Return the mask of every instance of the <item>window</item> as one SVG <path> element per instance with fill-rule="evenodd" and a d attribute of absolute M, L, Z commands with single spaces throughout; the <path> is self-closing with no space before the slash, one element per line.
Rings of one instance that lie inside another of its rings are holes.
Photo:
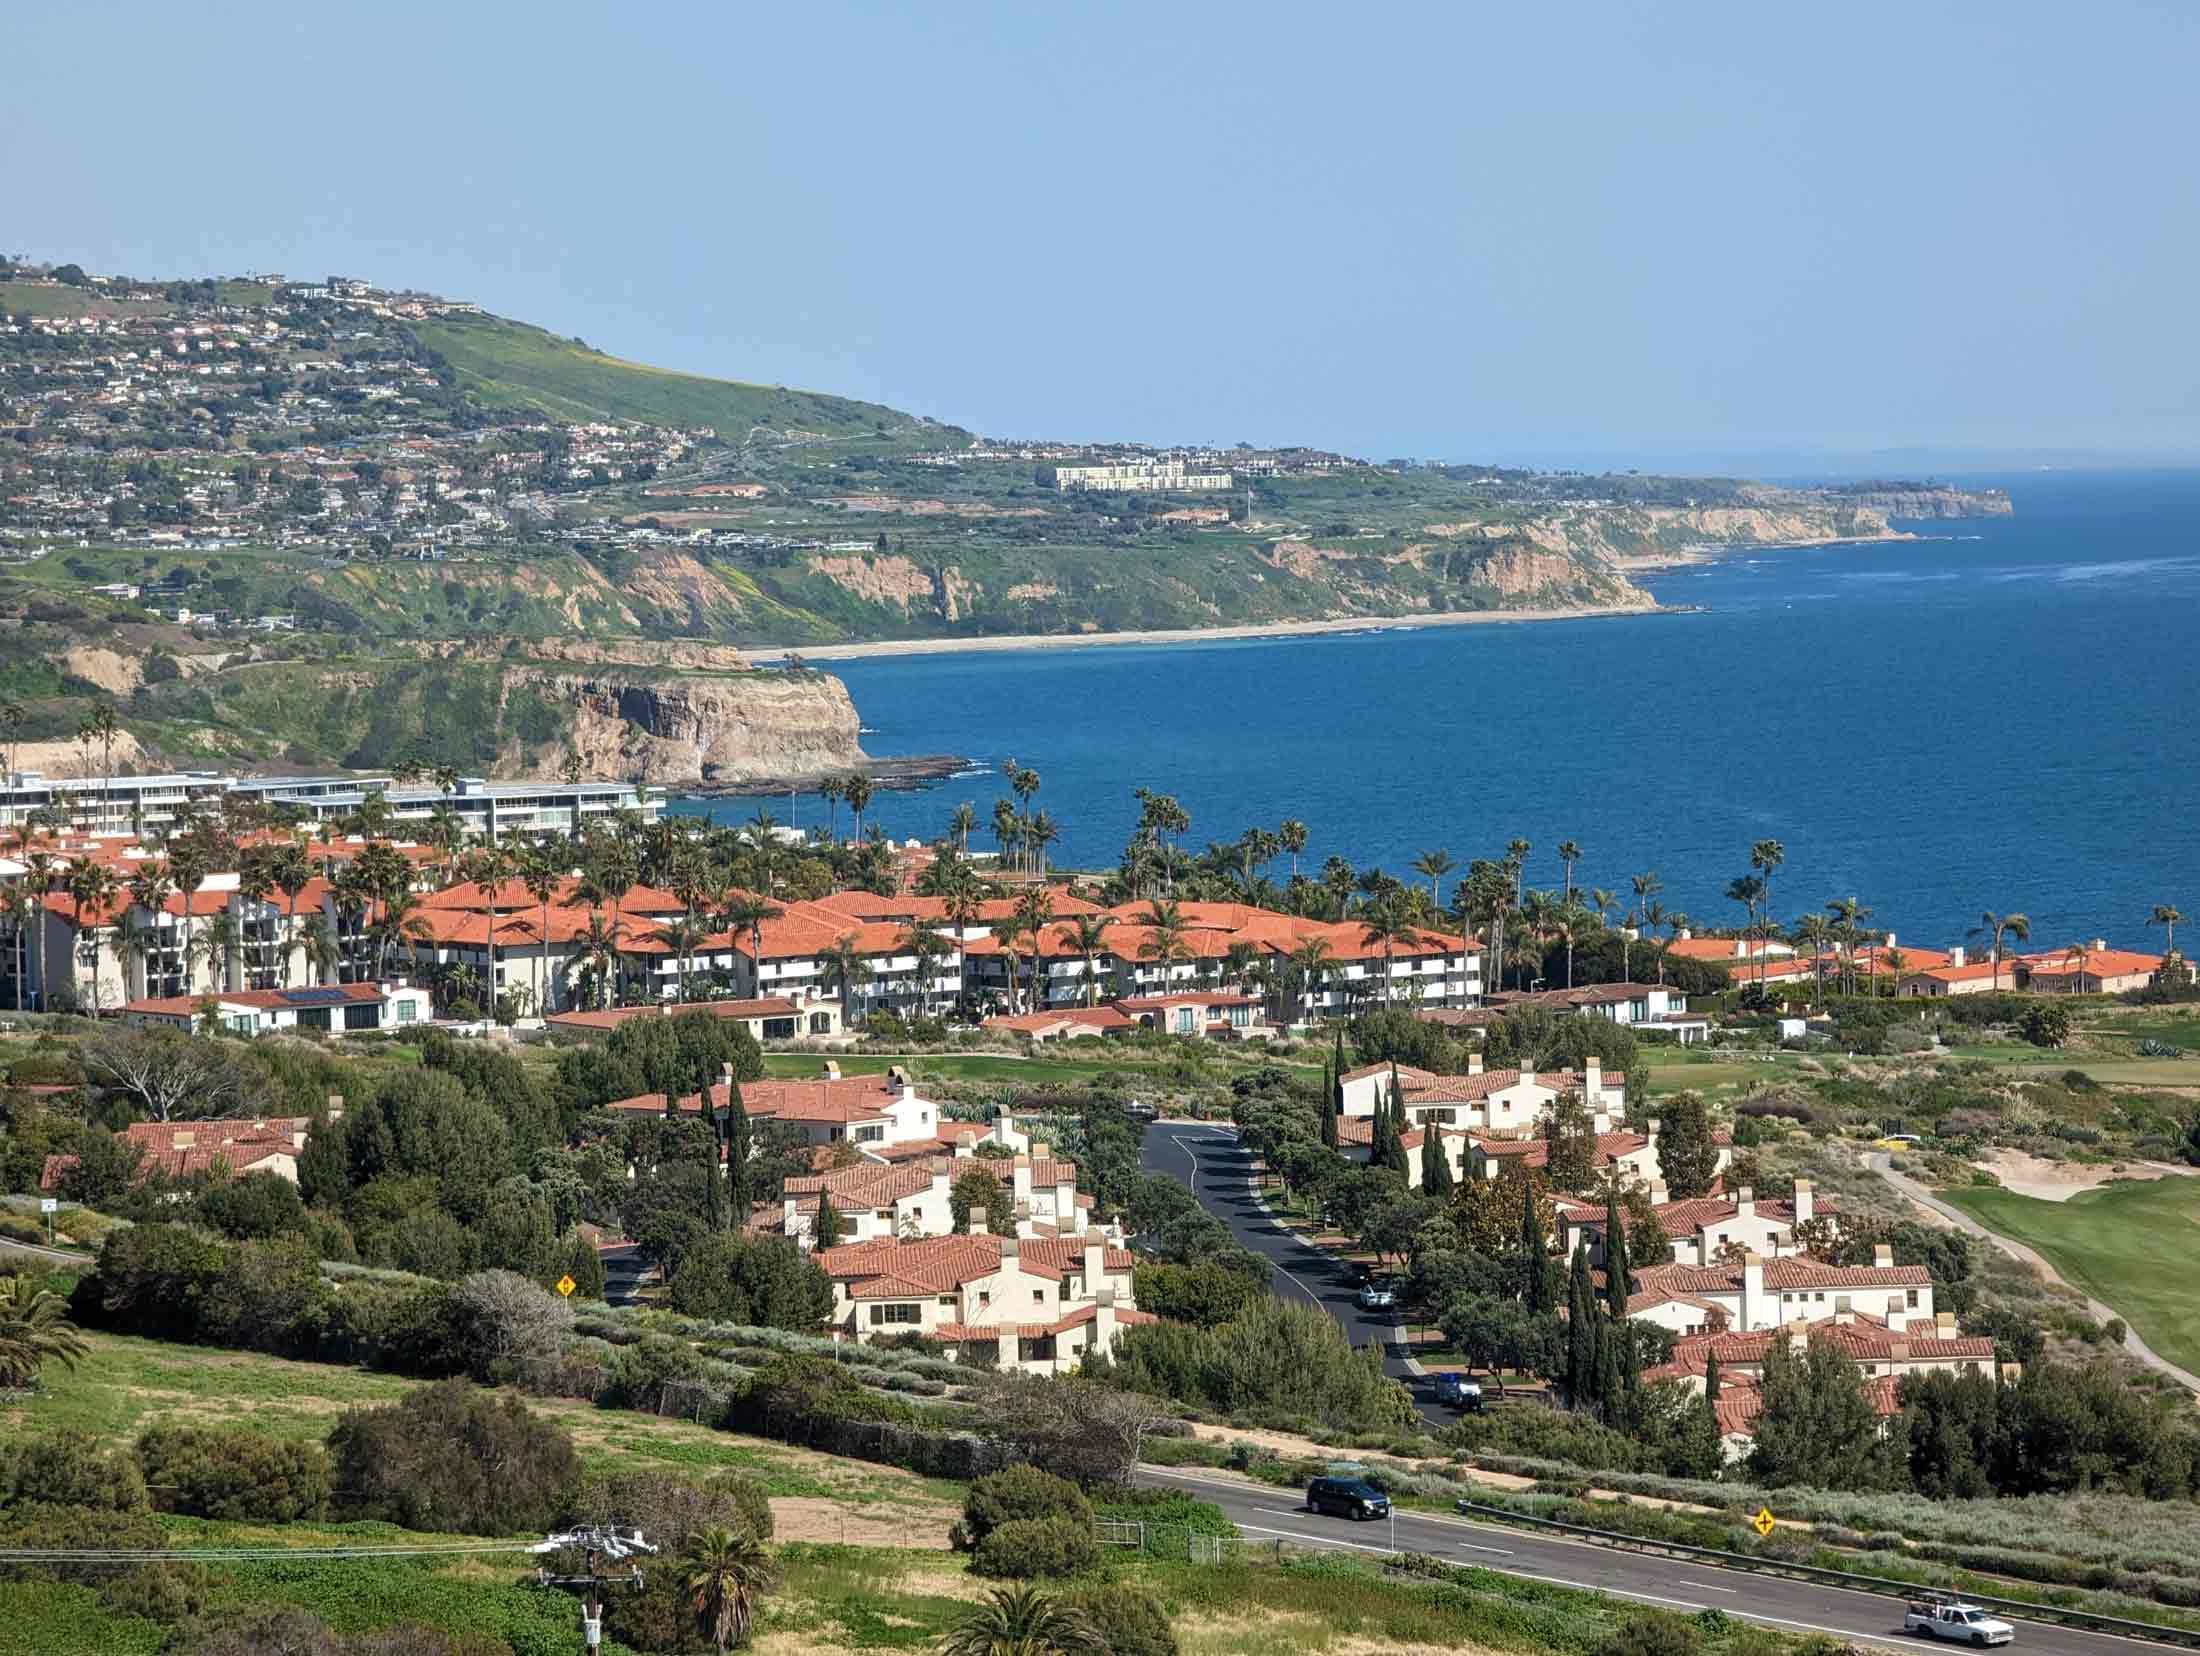
<path fill-rule="evenodd" d="M 873 1304 L 870 1311 L 870 1321 L 874 1326 L 889 1325 L 915 1325 L 921 1321 L 920 1307 L 913 1303 L 899 1303 Z"/>
<path fill-rule="evenodd" d="M 397 1024 L 409 1024 L 416 1021 L 418 1012 L 417 1004 L 409 998 L 399 998 L 395 1003 L 395 1015 Z"/>
<path fill-rule="evenodd" d="M 980 1289 L 978 1293 L 978 1303 L 981 1307 L 990 1306 L 990 1289 Z"/>
<path fill-rule="evenodd" d="M 1916 1288 L 1907 1289 L 1906 1298 L 1906 1308 L 1911 1309 L 1917 1309 L 1919 1305 L 1919 1293 Z"/>
<path fill-rule="evenodd" d="M 859 1127 L 853 1136 L 857 1142 L 878 1142 L 884 1138 L 884 1126 L 874 1126 Z"/>
<path fill-rule="evenodd" d="M 227 1026 L 233 1033 L 248 1036 L 254 1034 L 256 1015 L 248 1012 L 229 1016 L 225 1021 Z"/>

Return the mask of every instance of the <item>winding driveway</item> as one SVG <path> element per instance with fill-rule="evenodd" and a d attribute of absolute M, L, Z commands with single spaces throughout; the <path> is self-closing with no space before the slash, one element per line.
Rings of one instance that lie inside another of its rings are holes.
<path fill-rule="evenodd" d="M 2082 1295 L 2091 1315 L 2104 1323 L 2112 1318 L 2125 1323 L 2124 1350 L 2138 1362 L 2171 1378 L 2189 1390 L 2200 1394 L 2200 1377 L 2171 1362 L 2150 1348 L 2118 1311 L 2070 1284 L 2047 1259 L 2030 1247 L 1992 1231 L 1960 1209 L 1935 1197 L 1926 1187 L 1893 1169 L 1887 1152 L 1874 1152 L 1866 1157 L 1867 1165 L 1907 1200 L 1944 1219 L 1964 1233 L 1987 1242 L 2013 1258 L 2038 1270 L 2046 1280 Z"/>
<path fill-rule="evenodd" d="M 1147 1126 L 1142 1147 L 1142 1169 L 1184 1181 L 1208 1213 L 1229 1227 L 1238 1244 L 1268 1259 L 1274 1267 L 1270 1290 L 1280 1299 L 1319 1307 L 1337 1320 L 1355 1349 L 1375 1341 L 1383 1351 L 1385 1373 L 1408 1387 L 1423 1418 L 1433 1426 L 1448 1425 L 1456 1416 L 1435 1401 L 1433 1379 L 1407 1356 L 1402 1330 L 1389 1315 L 1363 1313 L 1356 1302 L 1357 1287 L 1342 1262 L 1293 1233 L 1268 1209 L 1251 1182 L 1251 1158 L 1229 1123 L 1158 1121 Z"/>

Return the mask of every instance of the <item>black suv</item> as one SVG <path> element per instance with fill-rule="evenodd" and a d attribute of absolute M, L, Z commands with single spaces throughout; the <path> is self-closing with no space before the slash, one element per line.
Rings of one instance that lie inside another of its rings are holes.
<path fill-rule="evenodd" d="M 1310 1481 L 1307 1491 L 1307 1507 L 1314 1513 L 1330 1513 L 1356 1519 L 1377 1519 L 1387 1517 L 1390 1512 L 1389 1496 L 1362 1478 L 1322 1477 Z"/>

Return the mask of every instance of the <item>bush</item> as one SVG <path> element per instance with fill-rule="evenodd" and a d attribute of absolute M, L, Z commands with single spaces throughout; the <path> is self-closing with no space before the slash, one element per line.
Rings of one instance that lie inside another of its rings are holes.
<path fill-rule="evenodd" d="M 1067 1596 L 1065 1602 L 1083 1614 L 1099 1634 L 1109 1656 L 1178 1656 L 1179 1647 L 1165 1610 L 1155 1595 L 1133 1584 L 1119 1583 L 1087 1589 Z"/>
<path fill-rule="evenodd" d="M 1098 1548 L 1088 1522 L 1059 1517 L 1009 1520 L 995 1529 L 977 1545 L 970 1568 L 974 1574 L 1001 1578 L 1068 1577 L 1096 1568 L 1099 1560 Z"/>
<path fill-rule="evenodd" d="M 90 1433 L 64 1429 L 25 1444 L 14 1458 L 11 1482 L 14 1501 L 124 1513 L 144 1512 L 148 1505 L 145 1480 L 135 1460 L 123 1453 L 108 1453 Z"/>
<path fill-rule="evenodd" d="M 328 1453 L 321 1443 L 281 1441 L 244 1429 L 165 1424 L 152 1427 L 138 1440 L 137 1458 L 158 1510 L 216 1519 L 276 1523 L 319 1518 L 326 1512 L 332 1481 Z"/>
<path fill-rule="evenodd" d="M 548 1528 L 569 1512 L 578 1482 L 578 1462 L 569 1435 L 558 1425 L 535 1417 L 517 1398 L 486 1395 L 461 1379 L 418 1388 L 397 1404 L 347 1411 L 330 1435 L 329 1446 L 346 1510 L 357 1516 L 383 1519 L 411 1528 L 490 1534 Z"/>
<path fill-rule="evenodd" d="M 1700 1647 L 1702 1630 L 1690 1620 L 1672 1612 L 1653 1610 L 1635 1612 L 1599 1649 L 1599 1656 L 1692 1656 Z"/>
<path fill-rule="evenodd" d="M 966 1496 L 963 1519 L 954 1526 L 950 1539 L 957 1550 L 974 1551 L 997 1529 L 1011 1522 L 1057 1518 L 1069 1519 L 1089 1529 L 1093 1510 L 1083 1493 L 1071 1481 L 1027 1465 L 1016 1465 L 976 1480 Z"/>
<path fill-rule="evenodd" d="M 766 1492 L 755 1479 L 729 1471 L 700 1484 L 673 1473 L 647 1469 L 613 1473 L 591 1479 L 576 1502 L 576 1513 L 591 1520 L 635 1526 L 666 1554 L 676 1553 L 694 1531 L 715 1525 L 744 1528 L 761 1539 L 771 1539 L 775 1523 Z"/>

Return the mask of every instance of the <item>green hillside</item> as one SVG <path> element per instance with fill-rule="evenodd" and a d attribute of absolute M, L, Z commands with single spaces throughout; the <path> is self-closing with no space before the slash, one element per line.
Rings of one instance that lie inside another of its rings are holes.
<path fill-rule="evenodd" d="M 679 373 L 621 360 L 535 327 L 491 316 L 452 317 L 419 324 L 414 330 L 422 343 L 445 358 L 460 376 L 461 387 L 489 407 L 528 408 L 568 420 L 628 420 L 690 429 L 708 425 L 736 443 L 753 425 L 839 436 L 892 435 L 919 427 L 915 418 L 884 406 L 821 394 Z"/>

